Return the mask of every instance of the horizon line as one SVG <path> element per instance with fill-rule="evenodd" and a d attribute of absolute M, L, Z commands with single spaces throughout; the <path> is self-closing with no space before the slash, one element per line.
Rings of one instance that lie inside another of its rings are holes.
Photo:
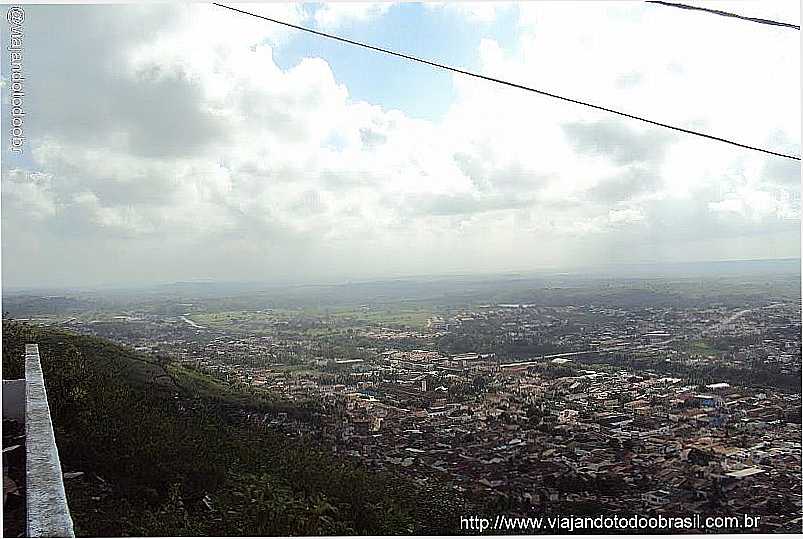
<path fill-rule="evenodd" d="M 634 268 L 649 266 L 673 266 L 709 264 L 722 264 L 776 262 L 801 262 L 801 256 L 793 257 L 738 259 L 701 260 L 662 262 L 641 261 L 637 262 L 619 262 L 603 263 L 590 266 L 575 265 L 571 266 L 547 266 L 539 268 L 533 268 L 487 271 L 458 270 L 433 273 L 410 273 L 382 276 L 346 277 L 311 279 L 304 281 L 292 281 L 287 278 L 274 278 L 270 280 L 232 280 L 209 278 L 197 278 L 157 281 L 125 282 L 76 285 L 58 284 L 16 285 L 7 286 L 0 281 L 0 293 L 10 292 L 15 293 L 41 290 L 88 291 L 142 289 L 179 285 L 262 285 L 270 287 L 290 286 L 289 287 L 335 286 L 387 282 L 412 279 L 431 278 L 484 277 L 542 274 L 550 274 L 573 275 L 586 270 L 591 276 L 596 272 L 618 268 Z"/>

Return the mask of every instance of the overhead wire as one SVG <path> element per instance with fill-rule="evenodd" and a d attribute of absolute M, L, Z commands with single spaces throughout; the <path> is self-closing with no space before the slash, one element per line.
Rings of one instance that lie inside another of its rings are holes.
<path fill-rule="evenodd" d="M 747 16 L 721 10 L 686 4 L 671 2 L 660 0 L 645 0 L 647 3 L 688 10 L 699 11 L 721 16 L 735 18 L 752 22 L 757 23 L 800 30 L 800 26 L 791 23 L 768 19 Z"/>
<path fill-rule="evenodd" d="M 565 96 L 517 83 L 481 74 L 423 58 L 324 32 L 219 3 L 213 2 L 216 6 L 241 14 L 249 16 L 332 40 L 415 62 L 467 76 L 534 93 L 555 99 L 587 107 L 656 126 L 724 143 L 745 149 L 756 151 L 779 157 L 800 161 L 801 157 L 743 143 L 730 139 L 649 119 L 645 117 L 625 112 L 579 99 Z"/>

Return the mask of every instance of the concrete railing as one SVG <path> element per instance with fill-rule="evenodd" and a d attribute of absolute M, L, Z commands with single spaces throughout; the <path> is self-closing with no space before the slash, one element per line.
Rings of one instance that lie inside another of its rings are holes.
<path fill-rule="evenodd" d="M 37 344 L 27 344 L 25 355 L 25 432 L 26 466 L 27 530 L 28 537 L 74 537 L 73 524 L 67 503 L 63 482 L 61 467 L 52 424 L 38 348 Z"/>

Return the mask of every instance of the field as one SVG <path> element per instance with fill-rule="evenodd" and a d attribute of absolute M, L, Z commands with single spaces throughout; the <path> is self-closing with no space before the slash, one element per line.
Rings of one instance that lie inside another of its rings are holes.
<path fill-rule="evenodd" d="M 258 311 L 247 310 L 216 312 L 193 312 L 189 318 L 200 325 L 225 330 L 261 334 L 287 324 L 302 328 L 309 336 L 323 335 L 337 331 L 343 331 L 371 326 L 376 327 L 391 327 L 418 330 L 426 329 L 427 321 L 433 316 L 433 309 L 424 307 L 416 308 L 397 308 L 385 307 L 377 308 L 358 307 L 326 309 L 322 308 L 284 309 L 274 309 Z"/>

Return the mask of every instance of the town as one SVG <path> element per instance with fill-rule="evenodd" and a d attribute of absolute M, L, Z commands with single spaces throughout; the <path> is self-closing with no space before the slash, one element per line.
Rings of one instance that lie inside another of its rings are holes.
<path fill-rule="evenodd" d="M 167 358 L 227 384 L 314 406 L 315 420 L 284 414 L 249 414 L 248 420 L 298 436 L 308 436 L 338 455 L 359 460 L 373 469 L 393 468 L 425 487 L 429 482 L 445 483 L 462 496 L 491 501 L 511 514 L 529 514 L 534 508 L 575 514 L 624 513 L 683 515 L 700 512 L 760 515 L 762 531 L 796 530 L 800 527 L 801 495 L 801 310 L 799 298 L 779 298 L 654 305 L 598 303 L 479 303 L 452 307 L 362 304 L 348 308 L 314 309 L 271 308 L 208 312 L 201 303 L 175 303 L 168 309 L 138 309 L 28 318 L 31 323 L 62 326 L 73 331 L 113 339 L 155 358 Z"/>

